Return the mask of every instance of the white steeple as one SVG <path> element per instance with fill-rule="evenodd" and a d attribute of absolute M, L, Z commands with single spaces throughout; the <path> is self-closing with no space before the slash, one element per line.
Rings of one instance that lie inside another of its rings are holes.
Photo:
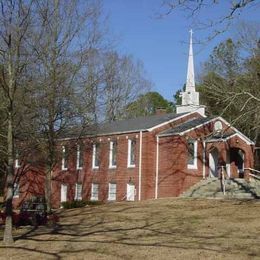
<path fill-rule="evenodd" d="M 205 113 L 205 107 L 199 105 L 199 92 L 196 92 L 195 85 L 195 84 L 194 63 L 193 58 L 192 33 L 193 34 L 192 30 L 190 30 L 190 39 L 189 50 L 188 65 L 186 82 L 185 91 L 181 93 L 182 101 L 182 105 L 178 106 L 177 107 L 177 111 L 176 109 L 177 114 L 180 113 L 196 111 L 202 114 L 203 116 Z"/>
<path fill-rule="evenodd" d="M 193 53 L 192 39 L 192 35 L 193 33 L 191 28 L 190 33 L 190 40 L 189 49 L 188 66 L 187 74 L 186 85 L 186 91 L 195 91 L 195 85 L 194 70 Z"/>

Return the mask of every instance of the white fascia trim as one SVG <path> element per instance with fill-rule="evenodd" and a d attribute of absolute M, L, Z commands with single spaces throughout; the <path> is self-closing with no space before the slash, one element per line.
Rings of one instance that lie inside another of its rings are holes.
<path fill-rule="evenodd" d="M 251 142 L 246 141 L 248 140 L 244 138 L 243 134 L 239 133 L 235 133 L 225 138 L 222 138 L 214 140 L 208 140 L 207 143 L 210 143 L 222 141 L 226 141 L 236 136 L 240 137 L 241 139 L 245 141 L 248 145 L 254 145 L 254 144 L 251 140 Z"/>
<path fill-rule="evenodd" d="M 220 116 L 218 117 L 217 118 L 217 119 L 222 120 L 225 124 L 236 132 L 241 138 L 242 139 L 248 144 L 253 145 L 254 145 L 256 144 L 252 141 L 246 136 L 236 128 L 229 123 L 223 118 Z"/>
<path fill-rule="evenodd" d="M 141 193 L 142 177 L 142 131 L 140 131 L 139 146 L 139 179 L 138 177 L 139 182 L 138 187 L 138 199 L 140 202 L 141 198 Z"/>
<path fill-rule="evenodd" d="M 109 136 L 109 137 L 113 135 L 117 135 L 133 133 L 137 133 L 141 131 L 144 132 L 149 131 L 146 129 L 138 129 L 134 130 L 124 131 L 118 132 L 114 132 L 101 134 L 91 135 L 84 135 L 80 136 L 81 139 L 86 138 L 91 138 L 105 136 Z M 77 137 L 68 137 L 66 138 L 62 138 L 58 139 L 59 141 L 76 140 L 79 138 Z"/>
<path fill-rule="evenodd" d="M 150 128 L 146 130 L 150 132 L 157 128 L 161 127 L 170 123 L 176 121 L 192 114 L 200 114 L 197 112 L 192 111 L 194 112 L 190 112 L 181 116 L 175 118 L 168 121 L 162 123 L 151 128 Z M 204 117 L 206 117 L 205 115 Z"/>

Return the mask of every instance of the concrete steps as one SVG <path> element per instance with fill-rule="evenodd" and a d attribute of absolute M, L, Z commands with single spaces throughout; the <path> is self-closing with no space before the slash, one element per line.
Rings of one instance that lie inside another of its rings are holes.
<path fill-rule="evenodd" d="M 193 186 L 181 195 L 180 197 L 186 198 L 190 197 L 195 198 L 208 198 L 231 199 L 260 199 L 260 180 L 252 179 L 249 183 L 244 179 L 234 179 L 226 180 L 225 183 L 226 191 L 225 196 L 222 191 L 220 180 L 216 178 L 207 178 L 209 179 L 202 180 L 198 183 Z"/>

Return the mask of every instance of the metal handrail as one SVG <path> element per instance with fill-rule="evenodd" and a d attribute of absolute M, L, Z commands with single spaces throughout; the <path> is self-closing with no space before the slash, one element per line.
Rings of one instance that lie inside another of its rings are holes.
<path fill-rule="evenodd" d="M 227 166 L 219 166 L 217 167 L 221 169 L 220 175 L 221 174 L 220 176 L 221 186 L 223 193 L 224 196 L 226 193 L 226 185 L 225 181 L 226 179 L 225 175 L 224 170 L 226 167 Z"/>
<path fill-rule="evenodd" d="M 249 170 L 257 174 L 260 174 L 260 171 L 252 168 L 244 168 L 244 170 Z"/>
<path fill-rule="evenodd" d="M 260 180 L 260 177 L 256 175 L 249 173 L 249 176 L 251 176 L 256 179 Z"/>

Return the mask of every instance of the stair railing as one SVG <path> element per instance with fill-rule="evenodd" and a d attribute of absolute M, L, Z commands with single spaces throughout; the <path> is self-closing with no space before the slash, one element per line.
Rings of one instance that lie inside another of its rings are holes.
<path fill-rule="evenodd" d="M 260 171 L 252 168 L 244 168 L 245 170 L 249 170 L 249 171 L 254 173 L 249 173 L 249 177 L 250 176 L 256 179 L 260 180 Z"/>
<path fill-rule="evenodd" d="M 226 181 L 225 183 L 226 178 L 225 174 L 226 170 L 225 172 L 225 166 L 222 165 L 217 167 L 220 168 L 220 176 L 219 176 L 221 187 L 223 194 L 224 196 L 226 192 Z"/>

